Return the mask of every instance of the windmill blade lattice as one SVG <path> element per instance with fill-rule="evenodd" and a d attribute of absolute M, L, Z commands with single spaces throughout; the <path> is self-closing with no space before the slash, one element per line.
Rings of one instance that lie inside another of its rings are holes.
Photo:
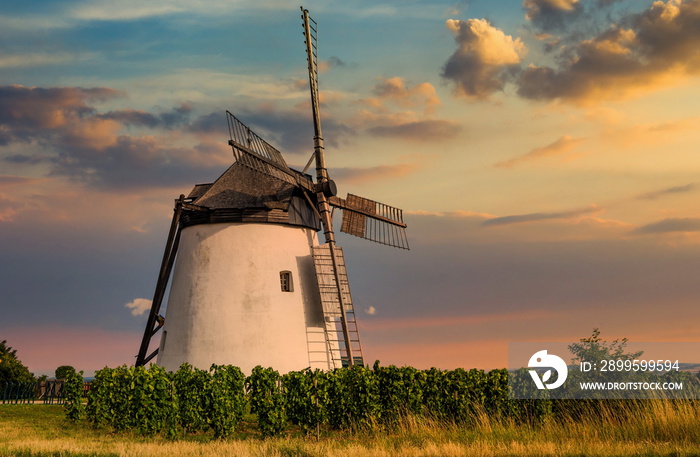
<path fill-rule="evenodd" d="M 254 170 L 292 184 L 297 185 L 308 190 L 314 190 L 313 182 L 301 173 L 289 168 L 280 151 L 275 148 L 260 137 L 231 113 L 226 111 L 230 137 L 229 144 L 232 148 L 236 162 Z"/>
<path fill-rule="evenodd" d="M 230 138 L 229 144 L 235 149 L 238 148 L 244 151 L 257 156 L 283 169 L 289 168 L 281 153 L 255 133 L 228 111 L 226 111 Z"/>
<path fill-rule="evenodd" d="M 407 225 L 403 222 L 402 209 L 351 194 L 344 200 L 336 198 L 331 200 L 331 205 L 342 208 L 343 212 L 341 231 L 359 237 L 390 246 L 408 250 L 409 246 L 405 230 Z"/>

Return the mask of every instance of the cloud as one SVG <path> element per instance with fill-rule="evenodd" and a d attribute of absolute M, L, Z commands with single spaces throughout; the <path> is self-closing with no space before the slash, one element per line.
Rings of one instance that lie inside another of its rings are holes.
<path fill-rule="evenodd" d="M 21 176 L 7 175 L 0 175 L 0 187 L 9 187 L 19 185 L 26 185 L 36 181 L 36 179 Z"/>
<path fill-rule="evenodd" d="M 120 92 L 106 87 L 92 88 L 68 87 L 49 88 L 29 87 L 18 85 L 0 86 L 0 126 L 12 128 L 19 137 L 25 136 L 38 135 L 44 130 L 64 127 L 94 113 L 95 109 L 86 104 L 93 101 L 103 101 L 124 95 Z"/>
<path fill-rule="evenodd" d="M 583 10 L 581 3 L 577 0 L 524 0 L 523 5 L 526 12 L 526 18 L 543 30 L 548 30 L 563 29 L 567 21 L 572 19 L 581 14 Z"/>
<path fill-rule="evenodd" d="M 630 231 L 634 229 L 635 225 L 612 219 L 606 219 L 590 212 L 596 206 L 592 205 L 587 208 L 583 208 L 553 213 L 529 213 L 524 217 L 502 216 L 507 219 L 492 214 L 469 211 L 430 212 L 413 210 L 404 212 L 409 228 L 409 235 L 412 239 L 417 230 L 422 238 L 420 242 L 426 245 L 437 246 L 447 243 L 461 243 L 468 239 L 474 244 L 531 243 L 566 242 L 597 240 L 613 240 L 626 239 Z M 498 230 L 488 229 L 488 220 L 493 220 Z M 430 224 L 441 229 L 431 231 Z M 551 216 L 546 218 L 542 214 Z"/>
<path fill-rule="evenodd" d="M 365 310 L 366 314 L 373 316 L 376 315 L 377 310 L 376 309 L 374 306 L 370 306 Z"/>
<path fill-rule="evenodd" d="M 135 316 L 139 316 L 144 314 L 150 310 L 152 304 L 152 300 L 141 298 L 137 298 L 132 301 L 124 305 L 127 308 L 131 309 L 131 314 Z"/>
<path fill-rule="evenodd" d="M 433 85 L 427 82 L 422 83 L 411 86 L 407 85 L 405 79 L 400 77 L 383 78 L 373 89 L 373 94 L 380 100 L 384 102 L 390 101 L 395 103 L 402 107 L 416 107 L 423 108 L 424 112 L 431 113 L 434 111 L 435 107 L 440 105 L 441 101 Z"/>
<path fill-rule="evenodd" d="M 697 131 L 697 126 L 700 121 L 700 117 L 695 116 L 686 118 L 659 122 L 650 122 L 638 124 L 616 125 L 602 131 L 601 138 L 612 144 L 617 148 L 635 150 L 652 147 L 673 148 L 673 144 L 678 144 L 688 138 Z"/>
<path fill-rule="evenodd" d="M 0 194 L 0 222 L 5 222 L 12 221 L 17 213 L 25 206 L 24 204 L 15 200 Z"/>
<path fill-rule="evenodd" d="M 251 9 L 251 4 L 238 0 L 210 0 L 205 2 L 192 0 L 153 0 L 146 3 L 136 0 L 121 0 L 119 9 L 115 10 L 113 3 L 107 0 L 93 0 L 88 4 L 80 3 L 70 12 L 71 16 L 79 20 L 101 21 L 133 20 L 177 14 L 208 16 L 219 16 L 223 14 L 230 15 L 242 9 Z M 264 2 L 258 2 L 252 7 L 262 10 L 296 10 L 288 2 L 281 0 L 268 0 Z"/>
<path fill-rule="evenodd" d="M 656 222 L 639 227 L 631 232 L 634 234 L 657 234 L 677 232 L 696 232 L 700 231 L 700 218 L 669 218 Z"/>
<path fill-rule="evenodd" d="M 674 327 L 678 313 L 700 313 L 693 305 L 697 300 L 698 283 L 693 267 L 697 260 L 700 244 L 686 243 L 680 246 L 671 246 L 652 237 L 628 237 L 629 227 L 596 227 L 586 224 L 590 216 L 561 220 L 549 220 L 536 224 L 514 224 L 498 230 L 484 230 L 478 223 L 484 219 L 474 214 L 418 214 L 405 212 L 412 250 L 407 253 L 365 247 L 362 240 L 342 240 L 350 263 L 347 268 L 353 273 L 353 293 L 358 299 L 364 296 L 381 305 L 381 317 L 361 320 L 364 350 L 385 363 L 437 364 L 442 362 L 428 356 L 404 355 L 404 351 L 427 344 L 454 348 L 455 352 L 445 363 L 460 365 L 470 363 L 467 359 L 482 352 L 468 343 L 490 339 L 503 340 L 502 366 L 506 365 L 507 341 L 535 340 L 543 335 L 553 341 L 575 340 L 590 334 L 592 327 L 602 327 L 615 336 L 651 335 Z M 569 238 L 566 230 L 576 230 L 583 237 Z M 469 349 L 463 361 L 454 355 Z M 683 331 L 691 331 L 692 323 L 683 323 Z"/>
<path fill-rule="evenodd" d="M 435 110 L 441 103 L 434 86 L 427 82 L 415 84 L 407 83 L 404 78 L 396 76 L 389 78 L 381 78 L 372 90 L 373 97 L 360 99 L 356 103 L 362 107 L 352 121 L 357 127 L 365 127 L 370 135 L 399 138 L 409 141 L 428 141 L 432 142 L 453 139 L 461 130 L 461 126 L 453 121 L 432 118 Z"/>
<path fill-rule="evenodd" d="M 133 126 L 142 126 L 152 128 L 163 127 L 169 129 L 177 128 L 189 123 L 190 114 L 193 109 L 191 105 L 187 104 L 183 104 L 178 107 L 176 107 L 169 111 L 154 114 L 140 110 L 129 109 L 115 110 L 96 116 L 101 119 L 107 119 L 117 121 L 124 125 Z M 212 113 L 218 115 L 219 120 L 223 119 L 223 113 Z"/>
<path fill-rule="evenodd" d="M 569 135 L 564 135 L 554 142 L 542 147 L 536 148 L 523 155 L 496 164 L 495 166 L 501 168 L 510 168 L 521 163 L 545 157 L 559 156 L 569 153 L 584 140 L 580 138 L 574 138 Z"/>
<path fill-rule="evenodd" d="M 188 131 L 193 133 L 209 135 L 214 134 L 219 134 L 228 137 L 229 134 L 227 130 L 227 122 L 222 112 L 217 111 L 204 115 L 202 115 L 193 120 L 187 127 Z"/>
<path fill-rule="evenodd" d="M 0 56 L 0 68 L 17 68 L 41 66 L 62 64 L 85 58 L 85 56 L 81 56 L 68 53 L 53 53 L 49 54 L 33 53 L 26 53 L 28 54 L 14 55 L 6 55 Z"/>
<path fill-rule="evenodd" d="M 77 142 L 72 149 L 64 148 L 60 153 L 51 170 L 51 176 L 66 176 L 72 179 L 91 186 L 111 188 L 128 187 L 134 188 L 156 186 L 171 186 L 188 183 L 192 178 L 194 168 L 198 168 L 192 158 L 190 148 L 163 147 L 158 139 L 149 136 L 135 137 L 121 135 L 115 137 L 111 144 L 96 144 L 82 145 Z"/>
<path fill-rule="evenodd" d="M 467 97 L 480 98 L 486 98 L 493 93 L 504 89 L 506 82 L 510 80 L 519 69 L 521 61 L 527 50 L 523 42 L 518 38 L 507 35 L 501 30 L 494 27 L 485 19 L 471 19 L 464 21 L 450 19 L 446 23 L 447 28 L 454 33 L 458 48 L 449 58 L 442 68 L 441 77 L 450 80 L 456 84 L 456 93 Z"/>
<path fill-rule="evenodd" d="M 399 164 L 395 165 L 382 165 L 366 168 L 353 168 L 349 167 L 341 168 L 335 168 L 331 170 L 331 174 L 334 179 L 341 180 L 348 183 L 356 183 L 388 179 L 389 178 L 396 178 L 406 176 L 414 173 L 420 169 L 419 164 Z"/>
<path fill-rule="evenodd" d="M 313 124 L 310 110 L 302 112 L 298 110 L 283 110 L 268 106 L 261 106 L 256 111 L 242 110 L 238 118 L 264 139 L 283 153 L 311 153 L 313 149 Z M 324 142 L 325 146 L 337 147 L 344 140 L 353 136 L 354 132 L 353 128 L 331 116 L 323 115 L 322 123 Z"/>
<path fill-rule="evenodd" d="M 442 77 L 456 83 L 456 94 L 472 98 L 486 98 L 512 82 L 516 87 L 518 95 L 526 99 L 546 101 L 556 100 L 581 105 L 592 105 L 604 100 L 625 99 L 681 83 L 686 77 L 700 75 L 700 0 L 657 0 L 639 14 L 613 7 L 617 0 L 601 0 L 585 2 L 578 0 L 523 0 L 526 17 L 535 28 L 534 37 L 542 41 L 545 54 L 552 54 L 550 60 L 556 64 L 531 63 L 523 68 L 522 61 L 527 49 L 520 39 L 507 35 L 483 19 L 470 19 L 466 21 L 449 20 L 446 27 L 454 32 L 458 48 L 443 66 Z"/>
<path fill-rule="evenodd" d="M 0 86 L 0 146 L 16 143 L 31 143 L 40 147 L 41 153 L 30 154 L 24 153 L 8 155 L 3 160 L 9 163 L 42 166 L 42 173 L 48 168 L 48 176 L 63 176 L 93 187 L 121 188 L 128 187 L 141 188 L 184 184 L 206 173 L 208 179 L 229 162 L 228 155 L 223 153 L 224 143 L 218 148 L 212 145 L 210 138 L 197 138 L 196 133 L 203 128 L 197 121 L 207 118 L 200 116 L 194 124 L 189 119 L 193 108 L 188 104 L 182 104 L 170 110 L 151 113 L 142 110 L 122 109 L 100 113 L 93 103 L 108 101 L 125 94 L 109 88 L 91 88 L 65 87 L 47 88 L 16 86 Z M 189 136 L 182 133 L 175 135 L 165 133 L 176 128 L 194 134 Z M 126 134 L 131 127 L 138 128 L 139 135 Z M 222 140 L 225 134 L 225 125 L 222 119 Z M 218 115 L 224 119 L 223 111 Z"/>
<path fill-rule="evenodd" d="M 318 62 L 318 69 L 319 73 L 323 73 L 328 71 L 328 70 L 340 67 L 344 67 L 348 65 L 339 58 L 335 56 L 330 56 L 327 60 L 323 60 Z M 304 82 L 305 84 L 309 84 L 305 79 Z"/>
<path fill-rule="evenodd" d="M 646 193 L 638 197 L 639 199 L 648 200 L 653 200 L 663 196 L 672 195 L 680 193 L 684 193 L 694 191 L 697 186 L 693 183 L 682 186 L 678 186 L 672 187 L 657 191 Z"/>
<path fill-rule="evenodd" d="M 497 226 L 521 223 L 560 219 L 566 219 L 579 218 L 580 216 L 597 213 L 603 210 L 597 205 L 592 204 L 586 208 L 570 211 L 547 213 L 533 213 L 517 215 L 497 217 L 490 219 L 484 221 L 481 225 L 485 227 L 492 226 Z"/>
<path fill-rule="evenodd" d="M 424 120 L 422 121 L 410 122 L 394 125 L 381 125 L 368 129 L 369 133 L 377 136 L 392 137 L 411 141 L 424 142 L 432 142 L 454 138 L 461 131 L 461 127 L 458 123 L 446 120 Z"/>
<path fill-rule="evenodd" d="M 606 99 L 622 99 L 634 96 L 679 82 L 688 76 L 700 74 L 700 0 L 690 0 L 683 2 L 668 0 L 654 2 L 649 8 L 641 13 L 623 17 L 604 31 L 589 39 L 582 40 L 565 49 L 557 56 L 560 63 L 555 67 L 531 65 L 523 70 L 517 80 L 518 94 L 525 98 L 536 100 L 558 100 L 580 104 L 590 104 Z"/>

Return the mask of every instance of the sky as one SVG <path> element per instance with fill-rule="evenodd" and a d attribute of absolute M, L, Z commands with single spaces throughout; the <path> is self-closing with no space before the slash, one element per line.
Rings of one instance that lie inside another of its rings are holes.
<path fill-rule="evenodd" d="M 509 341 L 577 341 L 599 328 L 604 339 L 628 338 L 632 341 L 699 341 L 700 195 L 700 0 L 596 0 L 348 1 L 308 0 L 304 5 L 318 23 L 321 108 L 327 162 L 342 196 L 349 192 L 403 208 L 412 250 L 395 250 L 346 235 L 338 237 L 345 251 L 366 359 L 389 364 L 444 368 L 505 368 Z M 40 0 L 25 2 L 0 1 L 0 334 L 35 374 L 52 374 L 57 366 L 69 364 L 89 374 L 102 367 L 134 363 L 167 236 L 174 199 L 197 183 L 214 181 L 232 162 L 224 114 L 228 109 L 283 153 L 288 163 L 302 168 L 313 150 L 312 128 L 299 4 L 280 0 L 151 0 Z"/>

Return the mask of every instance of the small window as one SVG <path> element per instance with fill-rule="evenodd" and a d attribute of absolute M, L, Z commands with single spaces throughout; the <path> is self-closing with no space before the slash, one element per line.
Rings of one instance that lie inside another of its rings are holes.
<path fill-rule="evenodd" d="M 280 273 L 280 277 L 281 291 L 284 292 L 292 292 L 293 290 L 292 280 L 292 276 L 290 271 L 281 271 Z"/>

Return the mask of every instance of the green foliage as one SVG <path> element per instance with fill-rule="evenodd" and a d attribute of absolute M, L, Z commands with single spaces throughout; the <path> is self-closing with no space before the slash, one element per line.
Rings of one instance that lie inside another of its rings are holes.
<path fill-rule="evenodd" d="M 408 413 L 421 414 L 423 410 L 423 395 L 427 374 L 412 367 L 405 367 L 399 368 L 393 365 L 381 367 L 378 361 L 374 363 L 373 372 L 377 380 L 377 384 L 382 423 L 388 424 L 396 424 L 400 418 Z"/>
<path fill-rule="evenodd" d="M 605 360 L 615 359 L 630 360 L 636 359 L 643 354 L 643 351 L 633 352 L 626 352 L 625 350 L 628 342 L 627 338 L 616 339 L 609 343 L 600 338 L 600 332 L 598 328 L 594 328 L 591 336 L 586 338 L 582 338 L 579 343 L 571 344 L 568 348 L 574 356 L 571 363 L 577 363 L 583 361 L 595 363 Z"/>
<path fill-rule="evenodd" d="M 133 397 L 131 406 L 134 416 L 136 430 L 142 434 L 147 435 L 164 432 L 169 436 L 175 436 L 177 432 L 177 422 L 178 400 L 171 377 L 164 368 L 152 363 L 148 368 L 142 366 L 134 368 L 132 381 Z"/>
<path fill-rule="evenodd" d="M 7 340 L 2 340 L 0 343 L 0 385 L 9 382 L 17 383 L 22 382 L 34 382 L 34 376 L 29 370 L 17 357 L 17 350 L 14 349 L 6 344 Z"/>
<path fill-rule="evenodd" d="M 58 379 L 68 379 L 69 375 L 70 375 L 76 372 L 75 368 L 71 366 L 67 365 L 63 365 L 56 368 L 55 373 L 55 378 Z"/>
<path fill-rule="evenodd" d="M 209 404 L 209 420 L 216 438 L 226 438 L 233 432 L 243 418 L 246 404 L 244 388 L 245 377 L 239 368 L 228 365 L 212 365 L 209 386 L 199 395 L 206 396 L 208 392 L 210 397 L 204 401 Z"/>
<path fill-rule="evenodd" d="M 510 374 L 512 378 L 512 385 L 518 386 L 519 390 L 513 392 L 515 398 L 529 398 L 527 399 L 509 400 L 509 410 L 507 415 L 520 423 L 535 424 L 540 423 L 552 417 L 556 402 L 549 399 L 551 391 L 545 390 L 540 390 L 532 383 L 530 374 L 526 368 L 522 368 Z"/>
<path fill-rule="evenodd" d="M 423 372 L 425 376 L 423 391 L 423 398 L 424 412 L 431 417 L 438 420 L 446 420 L 448 416 L 446 412 L 447 395 L 446 380 L 446 372 L 434 367 Z"/>
<path fill-rule="evenodd" d="M 445 407 L 445 416 L 456 423 L 462 423 L 469 422 L 483 406 L 485 399 L 485 391 L 487 379 L 483 370 L 472 369 L 468 371 L 458 368 L 447 373 L 445 380 L 446 395 L 444 409 Z M 500 395 L 501 391 L 496 393 Z"/>
<path fill-rule="evenodd" d="M 88 420 L 98 426 L 109 426 L 118 431 L 125 430 L 135 430 L 139 433 L 145 435 L 164 433 L 168 436 L 176 436 L 177 429 L 178 400 L 171 377 L 162 367 L 153 364 L 147 368 L 121 366 L 113 369 L 105 368 L 96 372 L 88 398 L 88 404 L 86 410 Z"/>
<path fill-rule="evenodd" d="M 178 405 L 179 421 L 183 428 L 188 432 L 194 432 L 203 431 L 208 429 L 213 406 L 212 401 L 212 377 L 209 372 L 195 368 L 186 363 L 181 366 L 179 370 L 172 375 L 173 383 L 179 400 Z"/>
<path fill-rule="evenodd" d="M 83 388 L 84 386 L 83 371 L 77 372 L 73 369 L 73 372 L 68 372 L 62 387 L 64 396 L 64 406 L 67 418 L 73 422 L 75 422 L 85 417 L 85 406 L 82 401 Z"/>
<path fill-rule="evenodd" d="M 270 437 L 279 435 L 284 429 L 286 422 L 285 396 L 281 390 L 281 379 L 279 373 L 275 370 L 271 368 L 264 368 L 260 366 L 256 366 L 252 371 L 251 375 L 246 382 L 250 395 L 251 411 L 257 415 L 259 428 L 264 437 Z"/>
<path fill-rule="evenodd" d="M 306 370 L 288 373 L 281 377 L 278 372 L 270 368 L 255 367 L 247 379 L 238 367 L 213 365 L 208 372 L 185 364 L 176 373 L 167 373 L 159 366 L 106 368 L 97 372 L 89 396 L 86 414 L 89 421 L 97 426 L 106 426 L 116 431 L 131 430 L 143 435 L 160 434 L 175 436 L 181 428 L 188 432 L 201 432 L 212 430 L 216 438 L 230 437 L 240 424 L 249 400 L 252 413 L 257 415 L 258 427 L 263 437 L 277 436 L 284 432 L 288 421 L 299 427 L 303 434 L 319 433 L 322 427 L 357 430 L 397 426 L 405 415 L 426 416 L 442 422 L 477 426 L 483 413 L 493 418 L 510 418 L 519 423 L 538 424 L 557 413 L 556 404 L 547 398 L 539 400 L 509 400 L 508 371 L 458 370 L 444 371 L 434 368 L 423 371 L 411 367 L 381 366 L 377 362 L 372 369 L 360 366 L 339 369 L 329 372 Z M 530 376 L 524 369 L 514 376 Z"/>
<path fill-rule="evenodd" d="M 288 418 L 292 423 L 299 426 L 305 435 L 314 432 L 318 434 L 319 429 L 327 420 L 327 414 L 326 407 L 329 401 L 327 383 L 327 379 L 323 371 L 306 369 L 300 372 L 289 372 L 282 377 L 282 381 Z"/>
<path fill-rule="evenodd" d="M 113 386 L 112 377 L 112 373 L 113 369 L 106 367 L 96 372 L 91 386 L 86 407 L 86 418 L 96 427 L 111 424 L 113 417 L 111 410 L 112 405 L 111 390 Z"/>
<path fill-rule="evenodd" d="M 379 394 L 379 382 L 371 369 L 357 365 L 347 368 L 343 368 L 327 373 L 329 402 L 327 408 L 330 426 L 337 429 L 360 429 L 370 427 L 377 423 L 381 415 L 381 408 Z"/>

